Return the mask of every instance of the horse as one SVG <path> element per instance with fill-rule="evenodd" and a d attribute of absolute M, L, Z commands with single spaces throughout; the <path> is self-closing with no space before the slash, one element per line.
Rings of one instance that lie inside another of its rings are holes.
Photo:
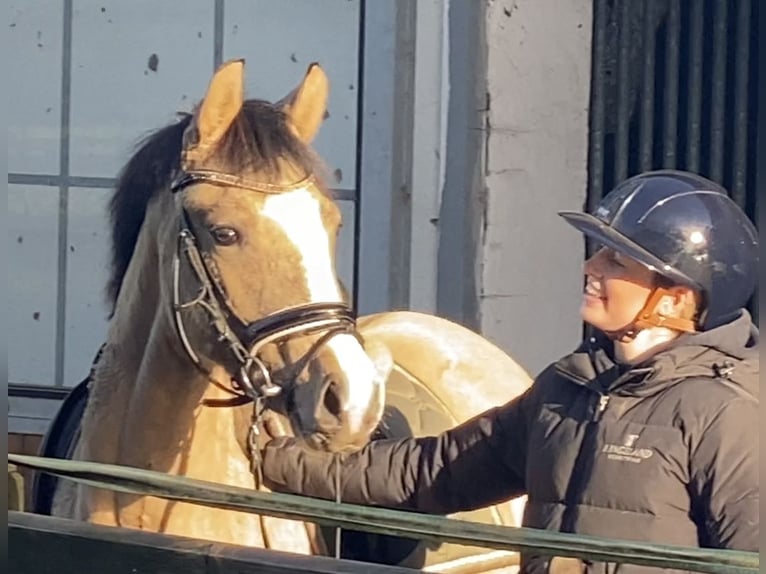
<path fill-rule="evenodd" d="M 525 391 L 531 379 L 510 357 L 479 335 L 450 321 L 422 313 L 388 312 L 357 318 L 335 270 L 335 247 L 342 216 L 326 185 L 323 164 L 311 147 L 325 116 L 330 82 L 321 66 L 311 63 L 298 86 L 276 103 L 244 98 L 244 60 L 230 60 L 215 71 L 203 99 L 193 110 L 147 136 L 123 167 L 110 203 L 111 263 L 107 292 L 111 310 L 107 337 L 88 375 L 65 400 L 43 441 L 41 455 L 143 468 L 264 491 L 259 474 L 259 441 L 270 434 L 294 433 L 316 448 L 337 452 L 359 449 L 372 439 L 437 433 Z M 309 554 L 327 554 L 327 532 L 303 522 L 221 510 L 151 497 L 117 493 L 38 475 L 34 490 L 35 512 L 107 525 L 135 528 L 212 541 Z M 487 551 L 429 547 L 413 542 L 350 533 L 344 540 L 345 555 L 416 567 Z M 496 523 L 519 524 L 521 507 L 498 506 L 469 514 Z M 379 551 L 386 543 L 393 557 Z"/>

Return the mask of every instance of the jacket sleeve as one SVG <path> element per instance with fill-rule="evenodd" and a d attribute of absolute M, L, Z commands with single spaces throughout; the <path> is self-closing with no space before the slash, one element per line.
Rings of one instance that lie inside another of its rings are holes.
<path fill-rule="evenodd" d="M 751 551 L 759 551 L 759 498 L 758 401 L 751 397 L 739 397 L 730 401 L 717 413 L 703 433 L 691 456 L 691 477 L 692 495 L 704 529 L 702 542 L 703 546 Z"/>
<path fill-rule="evenodd" d="M 304 447 L 297 438 L 280 438 L 269 441 L 264 452 L 264 476 L 267 486 L 277 491 L 297 493 L 327 499 L 335 499 L 336 464 L 340 464 L 341 498 L 343 502 L 409 509 L 434 514 L 447 514 L 484 507 L 512 498 L 525 492 L 526 425 L 524 407 L 529 391 L 505 405 L 488 411 L 438 436 L 373 441 L 353 454 L 336 455 Z"/>

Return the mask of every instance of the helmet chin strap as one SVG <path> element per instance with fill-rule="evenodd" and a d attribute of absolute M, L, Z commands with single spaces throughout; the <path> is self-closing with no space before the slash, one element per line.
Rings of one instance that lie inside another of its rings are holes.
<path fill-rule="evenodd" d="M 657 311 L 659 304 L 664 296 L 674 296 L 669 290 L 661 287 L 655 287 L 648 297 L 646 302 L 635 318 L 628 326 L 616 331 L 603 331 L 612 340 L 625 343 L 634 340 L 638 333 L 648 328 L 661 327 L 681 332 L 697 332 L 696 324 L 692 320 L 666 316 Z"/>

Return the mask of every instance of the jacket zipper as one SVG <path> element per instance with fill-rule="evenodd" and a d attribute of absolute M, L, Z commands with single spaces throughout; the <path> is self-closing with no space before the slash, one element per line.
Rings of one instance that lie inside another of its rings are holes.
<path fill-rule="evenodd" d="M 596 435 L 599 427 L 599 422 L 608 405 L 610 399 L 610 395 L 598 392 L 599 397 L 589 421 L 586 424 L 586 429 L 575 460 L 573 467 L 571 480 L 575 482 L 569 484 L 565 498 L 568 508 L 566 509 L 562 518 L 562 531 L 567 532 L 573 532 L 572 517 L 572 506 L 580 496 L 585 482 L 588 478 L 583 471 L 583 467 L 585 463 L 585 457 L 592 456 L 596 454 L 585 451 L 595 446 Z"/>
<path fill-rule="evenodd" d="M 600 394 L 599 402 L 592 418 L 593 421 L 596 422 L 600 419 L 606 409 L 610 399 L 610 395 L 604 394 Z"/>

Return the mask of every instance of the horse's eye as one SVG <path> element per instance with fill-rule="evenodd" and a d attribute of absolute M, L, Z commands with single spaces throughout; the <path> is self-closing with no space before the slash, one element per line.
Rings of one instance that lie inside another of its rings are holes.
<path fill-rule="evenodd" d="M 238 242 L 239 238 L 239 234 L 235 229 L 228 227 L 218 227 L 211 230 L 211 233 L 216 243 L 223 246 L 229 246 Z"/>

